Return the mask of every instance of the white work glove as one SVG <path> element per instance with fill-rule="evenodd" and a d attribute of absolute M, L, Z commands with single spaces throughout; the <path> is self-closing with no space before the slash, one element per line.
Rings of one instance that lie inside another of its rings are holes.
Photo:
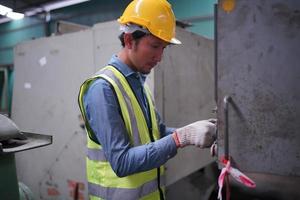
<path fill-rule="evenodd" d="M 177 146 L 182 147 L 184 147 L 188 145 L 194 145 L 198 147 L 203 148 L 210 147 L 213 143 L 215 141 L 216 135 L 216 119 L 211 119 L 207 120 L 204 120 L 198 121 L 178 129 L 173 133 L 173 137 Z"/>

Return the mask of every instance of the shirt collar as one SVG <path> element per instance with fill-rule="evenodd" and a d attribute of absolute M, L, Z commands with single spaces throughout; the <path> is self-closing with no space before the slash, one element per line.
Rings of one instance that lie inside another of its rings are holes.
<path fill-rule="evenodd" d="M 129 66 L 119 59 L 117 55 L 113 55 L 110 60 L 108 64 L 113 66 L 117 68 L 125 77 L 135 77 L 140 80 L 141 84 L 143 85 L 145 82 L 147 76 L 148 75 L 133 71 Z"/>

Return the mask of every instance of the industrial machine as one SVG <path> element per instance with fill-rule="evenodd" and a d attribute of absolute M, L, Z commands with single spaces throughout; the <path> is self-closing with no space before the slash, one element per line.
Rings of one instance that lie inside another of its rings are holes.
<path fill-rule="evenodd" d="M 21 198 L 22 200 L 29 199 L 29 194 L 27 192 L 28 198 L 22 199 L 23 189 L 19 194 L 19 185 L 17 177 L 15 161 L 15 153 L 17 152 L 30 150 L 31 149 L 49 145 L 52 143 L 52 136 L 26 132 L 21 132 L 14 122 L 10 119 L 4 115 L 0 114 L 0 175 L 1 179 L 0 184 L 0 195 L 1 199 L 12 199 L 16 200 Z M 20 184 L 21 189 L 26 187 L 24 184 Z M 32 166 L 35 163 L 30 163 Z"/>
<path fill-rule="evenodd" d="M 216 84 L 215 94 L 218 110 L 218 160 L 220 161 L 224 156 L 232 160 L 232 163 L 242 171 L 247 173 L 257 184 L 255 190 L 241 187 L 239 192 L 232 192 L 233 197 L 236 193 L 244 194 L 242 199 L 300 199 L 299 187 L 300 183 L 300 144 L 300 102 L 300 70 L 299 63 L 300 47 L 300 2 L 291 0 L 277 0 L 269 1 L 253 0 L 249 1 L 245 0 L 234 1 L 230 0 L 219 1 L 216 9 L 215 76 Z M 219 161 L 219 167 L 224 168 L 223 164 Z M 233 179 L 230 184 L 236 184 Z"/>

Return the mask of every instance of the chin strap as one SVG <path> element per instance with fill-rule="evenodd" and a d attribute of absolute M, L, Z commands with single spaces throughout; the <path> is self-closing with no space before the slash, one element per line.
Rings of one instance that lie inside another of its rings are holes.
<path fill-rule="evenodd" d="M 248 177 L 236 168 L 232 167 L 231 164 L 230 160 L 223 158 L 221 161 L 224 166 L 222 169 L 218 179 L 219 190 L 218 193 L 218 199 L 222 200 L 222 190 L 224 183 L 225 180 L 226 184 L 226 200 L 228 200 L 230 199 L 229 180 L 228 174 L 230 175 L 236 180 L 246 186 L 251 188 L 255 188 L 256 186 L 255 182 Z"/>

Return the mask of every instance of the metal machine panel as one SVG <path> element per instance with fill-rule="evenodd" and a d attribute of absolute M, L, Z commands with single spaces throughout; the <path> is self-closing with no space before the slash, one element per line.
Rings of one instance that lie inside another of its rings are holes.
<path fill-rule="evenodd" d="M 24 182 L 33 192 L 36 196 L 36 199 L 72 199 L 77 182 L 79 186 L 79 195 L 86 196 L 85 159 L 85 148 L 86 136 L 85 132 L 79 125 L 79 117 L 80 112 L 78 107 L 77 98 L 79 88 L 84 79 L 94 73 L 93 54 L 93 35 L 91 30 L 85 30 L 80 32 L 30 41 L 17 46 L 15 50 L 15 79 L 13 95 L 12 118 L 21 130 L 32 132 L 40 132 L 53 135 L 53 144 L 47 147 L 27 152 L 21 152 L 16 155 L 17 166 L 19 181 Z"/>
<path fill-rule="evenodd" d="M 299 60 L 300 50 L 299 46 L 300 42 L 300 2 L 292 0 L 275 0 L 271 1 L 253 0 L 241 0 L 236 2 L 233 12 L 225 12 L 219 3 L 217 18 L 217 44 L 218 48 L 217 55 L 217 86 L 219 131 L 218 133 L 219 159 L 225 154 L 227 149 L 229 154 L 242 170 L 248 172 L 268 173 L 280 175 L 300 175 L 300 102 L 300 71 Z M 226 125 L 223 99 L 228 94 L 231 98 L 228 104 L 228 146 L 224 146 Z"/>
<path fill-rule="evenodd" d="M 164 54 L 162 61 L 156 69 L 154 74 L 155 84 L 155 97 L 158 108 L 161 112 L 163 118 L 168 126 L 175 127 L 180 127 L 201 119 L 206 119 L 214 117 L 212 111 L 215 107 L 214 96 L 214 78 L 213 63 L 214 59 L 213 48 L 213 41 L 197 35 L 177 27 L 176 37 L 184 44 L 167 47 Z M 182 178 L 187 176 L 214 161 L 210 155 L 209 150 L 205 150 L 193 147 L 186 147 L 186 148 L 178 150 L 178 154 L 173 158 L 167 162 L 167 185 L 171 184 Z"/>

